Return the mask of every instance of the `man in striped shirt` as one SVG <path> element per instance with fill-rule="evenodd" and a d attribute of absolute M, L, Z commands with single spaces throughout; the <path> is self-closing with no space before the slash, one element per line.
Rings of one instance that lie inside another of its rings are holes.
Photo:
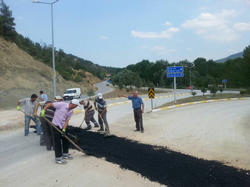
<path fill-rule="evenodd" d="M 41 128 L 40 145 L 46 145 L 47 150 L 50 151 L 53 146 L 53 150 L 54 148 L 54 137 L 53 128 L 44 118 L 40 118 L 41 124 Z M 49 107 L 45 112 L 45 117 L 51 122 L 52 122 L 54 115 L 55 110 L 57 110 L 53 107 Z M 52 103 L 53 103 L 53 101 L 44 101 L 37 103 L 34 112 L 34 116 L 36 117 L 37 115 L 38 117 L 37 112 L 39 106 L 43 109 L 47 104 Z M 54 102 L 61 102 L 63 100 L 61 96 L 56 96 Z"/>
<path fill-rule="evenodd" d="M 90 123 L 90 120 L 93 124 L 94 122 L 94 127 L 98 128 L 99 126 L 94 117 L 95 111 L 93 107 L 90 103 L 89 101 L 85 101 L 83 100 L 79 103 L 82 105 L 83 105 L 85 111 L 85 115 L 84 119 L 87 125 L 87 128 L 85 129 L 90 130 L 92 127 Z"/>

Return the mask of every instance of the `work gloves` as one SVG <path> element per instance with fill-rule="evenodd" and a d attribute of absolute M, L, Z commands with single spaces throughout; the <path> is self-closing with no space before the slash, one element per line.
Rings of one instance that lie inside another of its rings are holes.
<path fill-rule="evenodd" d="M 40 117 L 44 117 L 45 113 L 45 110 L 42 110 L 40 116 Z"/>
<path fill-rule="evenodd" d="M 20 111 L 20 106 L 17 106 L 17 110 Z"/>
<path fill-rule="evenodd" d="M 66 133 L 66 130 L 64 129 L 62 129 L 62 137 L 65 137 Z"/>

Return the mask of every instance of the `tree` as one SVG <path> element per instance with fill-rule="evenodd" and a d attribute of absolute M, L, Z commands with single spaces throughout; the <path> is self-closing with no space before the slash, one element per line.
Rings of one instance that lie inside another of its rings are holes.
<path fill-rule="evenodd" d="M 124 86 L 123 87 L 123 83 L 122 80 L 119 80 L 118 85 L 119 89 L 122 90 Z"/>
<path fill-rule="evenodd" d="M 5 4 L 3 0 L 1 0 L 0 3 L 0 10 L 1 20 L 2 24 L 1 25 L 2 33 L 5 39 L 14 41 L 15 39 L 16 34 L 15 27 L 13 26 L 17 25 L 14 23 L 14 18 L 12 16 L 12 11 L 10 11 L 8 6 Z"/>
<path fill-rule="evenodd" d="M 92 88 L 87 91 L 87 95 L 91 98 L 93 95 L 94 97 L 94 90 Z"/>
<path fill-rule="evenodd" d="M 194 90 L 191 94 L 193 95 L 193 97 L 197 94 Z"/>
<path fill-rule="evenodd" d="M 208 72 L 208 70 L 206 60 L 205 58 L 197 58 L 194 62 L 196 70 L 200 73 L 201 76 L 206 76 Z"/>
<path fill-rule="evenodd" d="M 207 90 L 205 89 L 207 88 L 203 88 L 202 87 L 201 92 L 203 92 L 203 97 L 205 92 L 206 93 Z"/>
<path fill-rule="evenodd" d="M 223 91 L 224 91 L 222 87 L 220 87 L 219 90 L 221 93 L 221 95 Z"/>
<path fill-rule="evenodd" d="M 211 87 L 210 91 L 213 95 L 214 97 L 215 95 L 216 94 L 218 90 L 217 87 L 213 86 L 214 87 Z"/>
<path fill-rule="evenodd" d="M 248 46 L 244 49 L 243 57 L 245 58 L 249 58 L 250 60 L 250 45 Z"/>
<path fill-rule="evenodd" d="M 134 86 L 135 84 L 136 88 L 140 89 L 142 86 L 142 81 L 139 75 L 137 74 L 135 77 Z"/>
<path fill-rule="evenodd" d="M 0 16 L 0 34 L 2 37 L 3 33 L 3 20 L 1 14 Z"/>

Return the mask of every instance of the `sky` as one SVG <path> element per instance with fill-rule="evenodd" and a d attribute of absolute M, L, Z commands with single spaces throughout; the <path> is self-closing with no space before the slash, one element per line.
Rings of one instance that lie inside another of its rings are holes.
<path fill-rule="evenodd" d="M 193 62 L 196 58 L 201 57 L 208 59 L 217 60 L 242 51 L 250 44 L 250 0 L 60 0 L 53 5 L 54 44 L 57 50 L 62 49 L 67 53 L 77 56 L 103 66 L 120 67 L 125 67 L 131 64 L 135 64 L 145 59 L 155 63 L 158 60 L 166 60 L 171 63 L 186 60 Z M 34 3 L 30 0 L 3 0 L 10 9 L 14 18 L 16 31 L 24 36 L 29 38 L 34 42 L 52 44 L 51 10 L 51 6 L 47 4 Z M 42 2 L 46 2 L 50 3 L 54 0 L 43 0 Z"/>

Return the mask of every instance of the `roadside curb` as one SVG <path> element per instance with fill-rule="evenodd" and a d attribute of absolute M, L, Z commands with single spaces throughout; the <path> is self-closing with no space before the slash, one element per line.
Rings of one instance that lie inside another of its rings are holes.
<path fill-rule="evenodd" d="M 125 102 L 121 102 L 110 104 L 106 105 L 108 106 L 112 106 L 124 104 L 131 103 L 131 101 L 123 101 Z M 163 96 L 155 97 L 155 99 L 163 98 L 172 97 L 175 95 L 166 95 L 168 96 Z M 190 93 L 185 93 L 187 94 L 177 94 L 176 96 L 190 95 Z M 145 99 L 141 99 L 144 100 L 148 100 L 151 98 L 143 98 Z"/>
<path fill-rule="evenodd" d="M 208 103 L 222 101 L 226 101 L 241 100 L 250 100 L 250 97 L 246 97 L 242 98 L 232 98 L 222 99 L 206 100 L 194 102 L 185 103 L 176 105 L 168 106 L 170 107 L 165 107 L 157 109 L 150 110 L 149 112 L 157 112 L 162 110 L 166 110 L 168 109 L 180 107 L 185 106 L 197 104 Z"/>
<path fill-rule="evenodd" d="M 111 104 L 106 105 L 109 107 L 110 106 L 114 106 L 124 104 L 131 103 L 131 101 L 125 101 L 123 102 L 119 102 Z M 172 97 L 175 95 L 166 95 L 168 96 L 163 96 L 155 97 L 155 99 L 163 98 Z M 82 112 L 84 112 L 84 111 L 83 109 L 78 109 L 73 112 L 75 114 Z M 177 94 L 176 96 L 190 95 L 190 93 L 186 93 L 184 94 Z M 124 97 L 120 97 L 118 98 L 106 99 L 107 102 L 107 100 L 111 100 L 120 99 Z M 141 99 L 144 100 L 149 100 L 149 98 L 143 98 L 145 99 Z"/>

